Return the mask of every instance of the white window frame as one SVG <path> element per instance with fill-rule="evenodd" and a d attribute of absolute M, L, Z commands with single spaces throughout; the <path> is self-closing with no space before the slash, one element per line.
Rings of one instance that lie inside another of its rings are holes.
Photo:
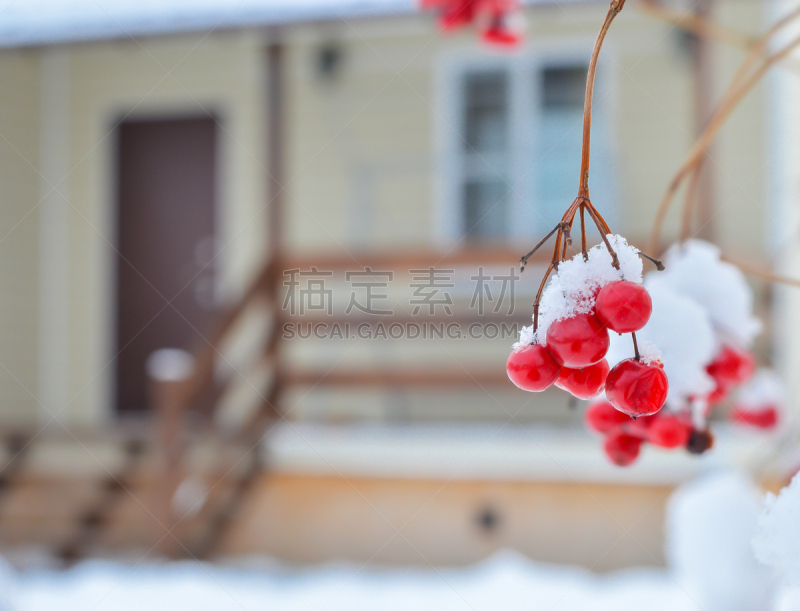
<path fill-rule="evenodd" d="M 434 198 L 434 238 L 441 247 L 466 246 L 463 233 L 464 217 L 463 194 L 464 176 L 462 124 L 465 110 L 463 91 L 464 78 L 470 73 L 505 69 L 509 75 L 508 112 L 510 162 L 505 171 L 512 189 L 508 196 L 508 242 L 516 246 L 525 246 L 551 229 L 538 220 L 534 206 L 536 173 L 525 168 L 537 153 L 537 124 L 541 119 L 539 108 L 539 80 L 531 76 L 545 68 L 588 63 L 594 41 L 588 37 L 563 41 L 538 41 L 529 45 L 524 52 L 516 54 L 501 54 L 475 48 L 448 53 L 441 56 L 434 72 L 436 100 L 435 135 L 435 160 L 436 178 Z M 616 198 L 613 185 L 616 172 L 616 143 L 614 86 L 614 56 L 613 45 L 604 50 L 604 63 L 598 67 L 594 96 L 594 111 L 592 131 L 592 147 L 593 159 L 603 154 L 612 173 L 602 202 L 594 202 L 601 205 L 605 219 L 613 224 Z M 575 192 L 577 196 L 579 176 L 575 175 Z M 565 210 L 572 201 L 564 201 Z"/>

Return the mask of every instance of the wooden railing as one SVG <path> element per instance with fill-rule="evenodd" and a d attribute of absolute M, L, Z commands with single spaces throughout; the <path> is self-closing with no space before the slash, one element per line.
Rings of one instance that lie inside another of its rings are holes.
<path fill-rule="evenodd" d="M 428 369 L 414 368 L 376 368 L 320 370 L 291 368 L 285 359 L 281 328 L 288 321 L 322 322 L 351 321 L 355 325 L 361 322 L 391 324 L 412 322 L 455 322 L 465 325 L 480 319 L 474 314 L 455 313 L 450 316 L 412 316 L 405 311 L 378 316 L 294 316 L 282 310 L 284 270 L 315 268 L 328 271 L 395 270 L 402 273 L 421 268 L 456 269 L 516 265 L 519 252 L 500 249 L 469 249 L 444 254 L 436 251 L 380 252 L 316 256 L 308 254 L 277 258 L 263 267 L 239 300 L 221 316 L 213 333 L 194 353 L 195 365 L 193 374 L 179 390 L 158 391 L 159 381 L 153 381 L 159 401 L 155 408 L 160 412 L 162 452 L 164 458 L 161 497 L 165 505 L 163 515 L 170 515 L 169 502 L 184 474 L 180 457 L 186 454 L 188 435 L 180 429 L 201 421 L 211 430 L 216 405 L 234 378 L 220 379 L 215 374 L 225 345 L 238 330 L 239 323 L 255 309 L 256 315 L 270 321 L 265 344 L 252 367 L 268 366 L 272 373 L 269 384 L 246 423 L 238 432 L 237 439 L 252 449 L 251 465 L 236 485 L 237 493 L 222 507 L 218 507 L 209 518 L 209 530 L 205 543 L 192 553 L 207 556 L 212 554 L 260 469 L 256 449 L 269 425 L 282 417 L 281 399 L 288 388 L 294 386 L 324 386 L 358 388 L 381 386 L 412 388 L 447 387 L 465 387 L 471 384 L 494 385 L 506 383 L 506 378 L 502 368 L 489 371 L 484 368 L 468 371 L 452 367 Z M 172 554 L 180 552 L 173 542 L 166 541 L 162 551 Z M 179 517 L 172 516 L 167 523 L 180 530 Z M 528 317 L 520 312 L 519 320 L 524 323 Z M 479 320 L 500 320 L 488 316 Z"/>

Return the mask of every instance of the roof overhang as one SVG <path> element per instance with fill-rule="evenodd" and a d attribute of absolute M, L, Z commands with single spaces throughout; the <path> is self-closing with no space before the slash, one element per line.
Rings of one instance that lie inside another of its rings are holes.
<path fill-rule="evenodd" d="M 418 11 L 418 0 L 0 0 L 0 47 L 13 47 L 47 45 L 106 39 L 270 26 L 318 20 L 335 20 L 408 14 Z M 556 0 L 522 0 L 527 4 L 548 4 Z M 593 0 L 558 0 L 562 2 Z"/>

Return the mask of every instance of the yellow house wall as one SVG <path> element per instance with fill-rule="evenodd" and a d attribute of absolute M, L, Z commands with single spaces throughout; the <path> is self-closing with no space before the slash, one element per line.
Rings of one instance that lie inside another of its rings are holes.
<path fill-rule="evenodd" d="M 64 390 L 67 422 L 86 424 L 108 419 L 113 382 L 114 210 L 113 203 L 114 123 L 127 113 L 132 117 L 216 113 L 221 120 L 219 226 L 224 248 L 220 256 L 221 298 L 235 296 L 260 262 L 265 232 L 265 35 L 254 30 L 79 44 L 64 49 L 68 70 L 68 202 L 68 288 L 65 296 L 68 374 Z M 436 131 L 443 112 L 436 72 L 444 54 L 483 54 L 472 33 L 439 35 L 429 14 L 408 17 L 292 26 L 281 33 L 287 45 L 286 164 L 287 243 L 294 249 L 331 251 L 432 245 L 436 234 Z M 601 66 L 614 110 L 612 121 L 617 162 L 616 228 L 637 238 L 647 234 L 658 199 L 692 141 L 690 64 L 676 29 L 638 13 L 634 6 L 615 22 Z M 0 388 L 12 411 L 35 414 L 37 380 L 49 378 L 37 367 L 39 230 L 35 216 L 24 217 L 41 192 L 37 172 L 2 141 L 1 215 L 7 230 L 22 221 L 0 245 L 9 250 L 0 267 L 5 283 L 0 295 L 4 338 L 0 360 L 10 371 L 0 371 Z M 720 243 L 734 253 L 762 253 L 768 208 L 764 192 L 769 168 L 765 134 L 767 106 L 764 87 L 758 88 L 734 116 L 717 144 Z M 39 150 L 40 60 L 43 50 L 0 52 L 0 72 L 4 77 L 0 131 L 36 167 Z M 592 42 L 605 9 L 599 5 L 577 4 L 529 10 L 527 36 L 535 50 L 558 45 L 560 40 Z M 729 25 L 752 33 L 760 29 L 762 6 L 757 0 L 733 0 L 720 4 L 720 18 Z M 342 75 L 332 82 L 322 82 L 315 73 L 316 51 L 325 40 L 343 45 Z M 718 88 L 724 86 L 742 55 L 739 50 L 721 49 Z M 664 235 L 675 236 L 678 214 L 672 213 Z"/>
<path fill-rule="evenodd" d="M 5 51 L 0 62 L 0 153 L 0 339 L 0 412 L 3 425 L 29 424 L 37 417 L 38 407 L 35 399 L 37 380 L 38 217 L 36 208 L 40 192 L 40 178 L 37 172 L 39 133 L 39 65 L 37 53 L 29 50 Z"/>
<path fill-rule="evenodd" d="M 290 135 L 289 165 L 290 244 L 303 249 L 429 245 L 434 236 L 435 132 L 446 113 L 437 90 L 437 64 L 443 55 L 488 56 L 492 51 L 482 51 L 472 32 L 454 35 L 436 34 L 427 15 L 392 20 L 366 20 L 321 27 L 317 25 L 295 28 L 290 35 L 288 127 Z M 629 236 L 640 237 L 648 234 L 657 205 L 671 177 L 695 140 L 690 55 L 678 30 L 631 8 L 617 19 L 601 60 L 612 116 L 619 202 L 599 202 L 601 208 L 616 205 L 616 229 Z M 720 212 L 717 218 L 719 240 L 723 246 L 756 254 L 764 243 L 765 187 L 767 179 L 765 86 L 751 94 L 724 130 L 714 154 Z M 566 39 L 591 45 L 606 8 L 599 3 L 529 9 L 526 38 L 533 52 L 559 47 Z M 755 34 L 763 21 L 761 3 L 751 0 L 718 3 L 720 20 L 731 27 Z M 343 49 L 342 74 L 331 83 L 315 75 L 315 53 L 323 41 L 336 41 Z M 717 46 L 718 70 L 713 86 L 721 93 L 744 55 L 741 50 Z M 679 217 L 676 208 L 669 216 L 664 235 L 667 240 L 677 236 Z M 367 191 L 371 206 L 369 219 L 361 219 L 359 201 Z"/>
<path fill-rule="evenodd" d="M 61 228 L 68 241 L 68 261 L 47 261 L 68 275 L 67 290 L 59 307 L 65 309 L 67 380 L 60 394 L 64 398 L 63 422 L 79 425 L 103 423 L 110 415 L 113 380 L 113 326 L 115 250 L 114 188 L 115 122 L 126 116 L 133 118 L 215 114 L 220 118 L 218 215 L 220 299 L 231 298 L 241 290 L 261 261 L 265 231 L 264 160 L 264 81 L 261 37 L 251 31 L 96 43 L 58 49 L 59 59 L 68 74 L 65 105 L 68 110 L 67 147 L 60 163 L 70 174 L 59 189 L 68 203 L 66 224 Z M 41 319 L 37 300 L 39 221 L 37 213 L 25 216 L 36 205 L 40 191 L 37 158 L 39 143 L 40 64 L 43 55 L 54 50 L 25 50 L 0 53 L 0 73 L 2 80 L 0 127 L 5 139 L 0 145 L 3 196 L 0 211 L 6 237 L 0 244 L 6 251 L 0 270 L 3 276 L 0 304 L 4 329 L 0 359 L 8 370 L 0 373 L 5 415 L 21 413 L 30 422 L 37 420 L 37 376 L 49 377 L 37 367 L 37 333 Z"/>

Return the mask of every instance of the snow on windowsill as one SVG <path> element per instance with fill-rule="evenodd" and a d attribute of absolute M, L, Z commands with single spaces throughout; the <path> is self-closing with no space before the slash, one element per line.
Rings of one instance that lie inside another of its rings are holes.
<path fill-rule="evenodd" d="M 364 424 L 334 425 L 280 422 L 271 432 L 262 446 L 262 458 L 271 468 L 281 473 L 298 475 L 463 480 L 582 482 L 658 485 L 674 485 L 697 473 L 719 466 L 746 466 L 762 460 L 768 455 L 772 437 L 718 425 L 716 447 L 703 457 L 690 456 L 683 451 L 664 451 L 647 444 L 636 464 L 625 469 L 611 465 L 602 453 L 601 440 L 585 431 L 532 425 L 524 427 L 494 423 L 472 424 Z"/>

